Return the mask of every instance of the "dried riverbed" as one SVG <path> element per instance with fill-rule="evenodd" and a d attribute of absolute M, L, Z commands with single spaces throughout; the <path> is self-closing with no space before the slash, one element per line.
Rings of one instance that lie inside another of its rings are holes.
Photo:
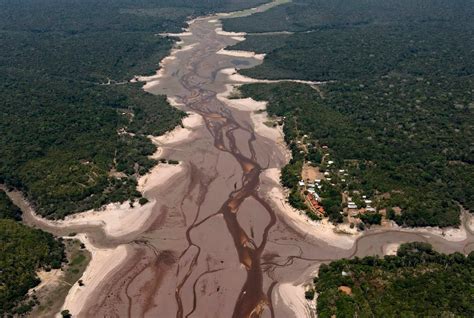
<path fill-rule="evenodd" d="M 160 148 L 159 156 L 179 160 L 181 164 L 172 175 L 163 176 L 163 183 L 156 178 L 160 166 L 146 178 L 155 182 L 147 187 L 144 180 L 145 195 L 150 201 L 145 220 L 134 223 L 124 216 L 120 231 L 111 232 L 117 225 L 107 227 L 107 219 L 97 219 L 96 223 L 82 222 L 54 224 L 46 223 L 30 215 L 27 222 L 65 236 L 68 231 L 82 232 L 93 252 L 91 266 L 102 270 L 89 269 L 92 288 L 81 290 L 77 288 L 69 295 L 65 306 L 77 317 L 115 316 L 126 317 L 299 317 L 311 315 L 303 298 L 303 285 L 311 280 L 320 263 L 344 257 L 383 254 L 396 244 L 409 241 L 429 241 L 436 249 L 447 252 L 472 250 L 474 241 L 471 231 L 466 231 L 456 240 L 448 240 L 432 231 L 376 230 L 367 232 L 359 238 L 333 233 L 329 225 L 315 225 L 286 204 L 283 190 L 278 182 L 278 171 L 289 159 L 280 130 L 266 127 L 253 111 L 266 107 L 251 100 L 227 101 L 225 97 L 230 85 L 242 83 L 242 78 L 230 75 L 229 69 L 255 66 L 261 62 L 261 57 L 250 54 L 222 52 L 224 48 L 241 40 L 244 35 L 221 32 L 221 15 L 196 19 L 190 24 L 189 30 L 181 35 L 179 46 L 162 64 L 162 68 L 157 76 L 138 79 L 146 81 L 146 90 L 155 94 L 166 94 L 176 106 L 200 118 L 184 133 L 178 132 L 170 137 L 155 140 Z M 127 230 L 130 223 L 134 229 Z"/>

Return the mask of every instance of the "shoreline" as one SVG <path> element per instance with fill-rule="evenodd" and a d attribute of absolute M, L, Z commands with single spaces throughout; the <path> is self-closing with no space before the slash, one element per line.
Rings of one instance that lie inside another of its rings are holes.
<path fill-rule="evenodd" d="M 261 185 L 269 186 L 270 190 L 266 192 L 259 190 L 264 198 L 286 219 L 289 226 L 299 232 L 338 248 L 349 250 L 356 246 L 358 238 L 365 236 L 366 231 L 353 234 L 336 233 L 347 230 L 332 224 L 325 220 L 316 222 L 311 220 L 302 212 L 291 207 L 287 201 L 288 195 L 287 190 L 280 184 L 280 168 L 268 168 L 261 173 Z M 112 248 L 97 248 L 85 234 L 79 234 L 75 237 L 80 239 L 92 255 L 91 260 L 82 278 L 85 285 L 80 287 L 76 284 L 70 289 L 62 309 L 68 309 L 75 316 L 81 313 L 96 289 L 111 275 L 126 262 L 131 253 L 125 243 Z M 141 231 L 152 215 L 157 199 L 152 199 L 142 207 L 138 203 L 131 209 L 129 201 L 119 204 L 110 204 L 104 207 L 102 211 L 87 211 L 69 217 L 54 226 L 63 227 L 86 225 L 101 227 L 107 236 L 113 238 L 121 237 Z M 270 119 L 266 111 L 267 102 L 259 102 L 250 98 L 240 99 L 229 99 L 228 95 L 233 87 L 241 84 L 293 82 L 311 85 L 323 84 L 323 82 L 292 80 L 257 80 L 239 74 L 234 67 L 219 71 L 228 76 L 225 92 L 217 94 L 217 98 L 230 107 L 249 113 L 255 134 L 274 141 L 276 146 L 283 152 L 288 160 L 292 156 L 284 140 L 284 134 L 281 126 L 274 128 L 268 126 L 264 123 Z M 165 147 L 193 140 L 194 128 L 204 125 L 203 117 L 193 112 L 188 112 L 188 117 L 183 118 L 182 125 L 160 136 L 147 136 L 159 148 L 150 158 L 159 159 L 166 151 Z M 305 283 L 297 282 L 280 282 L 271 297 L 280 297 L 283 304 L 300 317 L 308 315 L 308 303 L 304 297 Z M 184 164 L 174 165 L 157 164 L 144 176 L 140 177 L 137 189 L 146 196 L 168 182 L 172 177 L 185 171 Z M 176 53 L 193 49 L 196 43 L 178 48 L 173 48 L 167 57 L 162 60 L 156 74 L 151 76 L 136 76 L 129 82 L 143 82 L 143 90 L 147 91 L 158 85 L 163 77 L 167 63 L 171 63 L 176 60 Z M 463 240 L 461 234 L 454 229 L 446 229 L 427 228 L 425 233 L 440 236 L 449 241 L 459 242 Z M 266 55 L 243 51 L 235 51 L 222 49 L 215 54 L 255 59 L 262 61 Z M 229 36 L 238 41 L 244 40 L 245 33 L 226 32 L 221 29 L 215 32 L 221 35 Z M 396 253 L 398 242 L 384 247 L 384 254 Z M 177 108 L 183 106 L 176 97 L 168 96 L 168 103 Z M 166 36 L 186 37 L 192 35 L 187 27 L 182 33 L 166 34 Z M 386 229 L 404 232 L 409 232 L 404 227 Z M 299 279 L 306 279 L 311 273 L 302 273 Z M 412 228 L 413 233 L 422 233 L 419 228 Z M 41 223 L 45 220 L 31 212 Z M 441 234 L 450 231 L 447 238 Z M 179 41 L 174 45 L 181 45 L 185 41 Z M 188 22 L 189 26 L 197 19 Z M 220 20 L 208 20 L 213 23 Z M 468 234 L 464 231 L 465 239 Z"/>
<path fill-rule="evenodd" d="M 287 195 L 283 187 L 280 182 L 280 169 L 276 168 L 268 168 L 261 173 L 262 184 L 270 183 L 274 186 L 267 192 L 261 194 L 288 219 L 291 226 L 297 229 L 301 232 L 323 241 L 332 246 L 348 250 L 353 247 L 358 237 L 362 236 L 362 232 L 354 235 L 337 233 L 338 228 L 330 223 L 326 220 L 316 222 L 309 219 L 304 213 L 293 208 L 287 202 Z M 237 99 L 229 99 L 228 95 L 232 90 L 233 85 L 228 84 L 225 91 L 217 95 L 217 98 L 228 106 L 241 111 L 249 112 L 253 123 L 255 133 L 262 137 L 267 138 L 275 142 L 275 143 L 285 155 L 287 161 L 291 158 L 291 154 L 284 140 L 284 134 L 281 126 L 274 128 L 267 126 L 264 122 L 270 119 L 267 115 L 266 108 L 268 103 L 264 101 L 256 101 L 251 98 Z M 263 111 L 256 114 L 257 111 Z"/>
<path fill-rule="evenodd" d="M 349 250 L 355 246 L 358 238 L 363 237 L 366 231 L 360 232 L 350 228 L 347 224 L 335 225 L 326 220 L 318 221 L 313 221 L 302 212 L 290 206 L 286 200 L 288 196 L 280 181 L 280 171 L 268 169 L 261 174 L 279 185 L 272 188 L 267 195 L 274 206 L 276 206 L 290 219 L 291 223 L 301 231 L 325 242 L 332 246 Z M 268 84 L 286 82 L 292 82 L 309 85 L 320 85 L 327 82 L 296 80 L 287 79 L 277 80 L 254 79 L 240 74 L 236 68 L 221 69 L 220 73 L 224 74 L 228 79 L 223 92 L 217 94 L 217 98 L 228 106 L 241 111 L 249 112 L 254 126 L 255 133 L 275 141 L 283 137 L 283 146 L 289 161 L 291 154 L 284 140 L 284 134 L 281 127 L 273 128 L 266 126 L 265 122 L 271 120 L 266 111 L 267 101 L 256 101 L 251 98 L 244 98 L 228 99 L 235 88 L 245 84 L 264 83 Z M 395 224 L 385 230 L 395 230 L 401 232 L 432 235 L 440 237 L 449 242 L 461 242 L 468 238 L 465 226 L 473 229 L 474 218 L 471 214 L 468 224 L 462 223 L 460 229 L 451 227 L 443 228 L 435 227 L 405 228 Z M 225 48 L 216 53 L 236 57 L 253 58 L 257 60 L 263 60 L 265 56 L 261 59 L 255 52 L 226 50 Z M 243 37 L 235 40 L 241 41 L 245 40 L 245 32 L 239 33 L 222 31 L 222 27 L 217 27 L 216 33 L 233 37 Z M 393 253 L 393 246 L 386 248 L 389 253 Z M 384 233 L 384 228 L 378 230 Z M 281 146 L 278 141 L 277 145 Z"/>
<path fill-rule="evenodd" d="M 117 247 L 108 249 L 98 248 L 93 245 L 85 234 L 78 234 L 75 238 L 79 239 L 86 247 L 86 248 L 91 254 L 91 259 L 81 278 L 84 286 L 80 286 L 77 283 L 72 286 L 68 293 L 61 310 L 68 310 L 74 316 L 78 316 L 84 308 L 89 298 L 93 293 L 94 291 L 106 277 L 114 273 L 116 269 L 126 261 L 128 255 L 127 246 L 125 245 L 118 245 Z M 57 318 L 62 317 L 60 313 L 56 314 Z M 113 262 L 109 261 L 113 258 Z"/>
<path fill-rule="evenodd" d="M 126 245 L 122 244 L 112 248 L 98 248 L 91 243 L 85 234 L 80 234 L 76 236 L 86 245 L 86 249 L 92 253 L 91 260 L 82 278 L 85 286 L 81 287 L 75 286 L 69 291 L 62 309 L 67 309 L 74 315 L 80 314 L 93 292 L 105 278 L 126 261 L 128 254 Z M 116 238 L 131 234 L 142 230 L 151 216 L 157 199 L 151 199 L 148 203 L 140 207 L 130 208 L 128 201 L 118 207 L 112 207 L 106 215 L 102 212 L 92 211 L 85 212 L 75 215 L 70 222 L 79 219 L 78 223 L 82 224 L 95 221 L 100 224 L 108 236 Z M 182 124 L 164 135 L 156 137 L 149 136 L 158 147 L 157 152 L 150 157 L 154 158 L 163 155 L 163 147 L 180 143 L 184 140 L 192 137 L 193 129 L 203 124 L 203 118 L 194 112 L 182 120 Z M 139 179 L 137 189 L 146 197 L 149 192 L 153 192 L 159 187 L 164 185 L 173 177 L 181 173 L 186 169 L 181 163 L 177 165 L 163 164 L 157 164 L 145 175 Z M 115 260 L 110 268 L 111 257 Z"/>

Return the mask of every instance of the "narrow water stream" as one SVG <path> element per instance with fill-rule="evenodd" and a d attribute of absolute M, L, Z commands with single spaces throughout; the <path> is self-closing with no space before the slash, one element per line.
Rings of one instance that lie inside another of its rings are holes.
<path fill-rule="evenodd" d="M 300 292 L 300 289 L 291 289 L 291 284 L 300 285 L 311 280 L 320 263 L 344 257 L 383 254 L 383 248 L 388 244 L 419 240 L 431 242 L 438 250 L 446 252 L 473 250 L 474 239 L 469 231 L 465 240 L 453 242 L 432 234 L 403 231 L 369 231 L 357 241 L 352 248 L 343 249 L 337 244 L 318 239 L 318 233 L 310 234 L 293 225 L 291 215 L 281 209 L 272 196 L 272 189 L 280 188 L 278 183 L 263 174 L 270 169 L 280 169 L 288 160 L 286 150 L 274 140 L 256 133 L 250 112 L 230 107 L 218 97 L 232 81 L 221 71 L 235 67 L 251 67 L 262 62 L 256 59 L 217 54 L 220 50 L 239 41 L 234 35 L 215 31 L 220 27 L 219 16 L 197 18 L 190 26 L 188 34 L 181 37 L 183 50 L 175 52 L 163 66 L 162 76 L 157 82 L 147 85 L 147 91 L 156 94 L 165 94 L 180 104 L 179 108 L 199 114 L 205 123 L 194 129 L 191 137 L 176 143 L 163 145 L 163 156 L 181 161 L 185 169 L 169 182 L 145 194 L 157 200 L 152 215 L 142 230 L 120 238 L 109 238 L 98 228 L 77 227 L 73 230 L 87 232 L 93 243 L 99 246 L 114 246 L 126 244 L 128 252 L 127 259 L 115 272 L 102 279 L 99 287 L 87 300 L 87 305 L 78 317 L 279 317 L 292 317 L 311 316 L 300 295 L 290 297 L 285 291 L 290 286 L 290 294 Z M 31 223 L 57 233 L 59 230 L 29 218 Z M 65 234 L 70 228 L 59 231 Z"/>

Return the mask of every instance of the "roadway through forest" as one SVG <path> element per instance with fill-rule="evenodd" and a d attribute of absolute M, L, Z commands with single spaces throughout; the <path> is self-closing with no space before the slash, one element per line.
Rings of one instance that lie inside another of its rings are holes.
<path fill-rule="evenodd" d="M 165 94 L 173 100 L 180 109 L 202 115 L 203 124 L 194 128 L 191 134 L 183 140 L 162 145 L 161 156 L 181 161 L 183 169 L 165 184 L 150 191 L 144 195 L 156 199 L 151 216 L 140 231 L 121 237 L 110 238 L 97 228 L 73 228 L 87 232 L 93 243 L 102 246 L 126 245 L 127 257 L 116 270 L 101 279 L 99 286 L 87 299 L 87 304 L 76 317 L 298 317 L 312 315 L 305 303 L 301 286 L 311 280 L 320 263 L 345 257 L 383 254 L 383 249 L 389 244 L 411 241 L 428 241 L 437 249 L 445 252 L 462 251 L 473 246 L 472 234 L 468 232 L 465 239 L 458 241 L 449 241 L 440 236 L 425 232 L 373 230 L 358 238 L 353 246 L 343 247 L 339 244 L 318 237 L 318 232 L 305 232 L 295 225 L 288 209 L 282 209 L 273 193 L 281 187 L 277 181 L 269 177 L 269 171 L 277 171 L 288 162 L 288 152 L 281 142 L 258 133 L 255 128 L 252 112 L 232 107 L 220 96 L 232 82 L 225 70 L 236 67 L 252 67 L 262 62 L 255 58 L 217 54 L 224 48 L 238 42 L 236 35 L 219 31 L 221 15 L 195 19 L 181 38 L 181 50 L 176 50 L 163 66 L 160 77 L 145 87 L 150 93 Z M 43 224 L 37 223 L 39 227 L 54 231 Z"/>

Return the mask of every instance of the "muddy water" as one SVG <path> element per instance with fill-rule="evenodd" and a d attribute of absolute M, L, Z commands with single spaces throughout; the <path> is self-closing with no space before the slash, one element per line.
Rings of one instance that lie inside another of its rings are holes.
<path fill-rule="evenodd" d="M 181 142 L 163 146 L 163 157 L 183 161 L 184 170 L 165 185 L 145 194 L 158 200 L 152 215 L 145 228 L 132 236 L 110 239 L 98 228 L 84 229 L 98 246 L 114 246 L 127 243 L 129 254 L 126 262 L 112 274 L 104 278 L 99 287 L 89 299 L 86 308 L 78 316 L 89 317 L 298 317 L 310 314 L 303 306 L 290 308 L 277 292 L 282 285 L 289 282 L 299 284 L 310 281 L 320 263 L 344 257 L 383 254 L 383 248 L 388 244 L 412 241 L 429 241 L 439 250 L 446 252 L 461 251 L 468 252 L 473 246 L 472 234 L 462 242 L 449 242 L 439 236 L 401 231 L 369 231 L 350 249 L 337 248 L 318 238 L 293 227 L 290 216 L 276 206 L 267 193 L 279 184 L 261 176 L 266 169 L 283 167 L 287 160 L 287 154 L 275 141 L 256 134 L 249 113 L 231 108 L 216 97 L 226 90 L 225 84 L 233 84 L 221 70 L 233 67 L 251 67 L 261 62 L 255 59 L 235 57 L 217 54 L 219 50 L 237 42 L 232 36 L 215 33 L 220 24 L 214 16 L 195 20 L 189 27 L 190 35 L 182 37 L 181 47 L 193 46 L 176 53 L 163 66 L 163 77 L 147 89 L 154 94 L 166 94 L 181 104 L 180 109 L 201 114 L 205 124 L 195 129 L 191 137 Z M 30 219 L 40 227 L 47 226 Z M 63 229 L 64 234 L 72 229 Z"/>

